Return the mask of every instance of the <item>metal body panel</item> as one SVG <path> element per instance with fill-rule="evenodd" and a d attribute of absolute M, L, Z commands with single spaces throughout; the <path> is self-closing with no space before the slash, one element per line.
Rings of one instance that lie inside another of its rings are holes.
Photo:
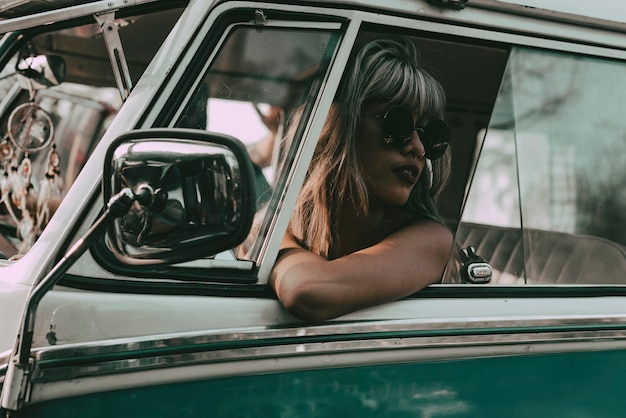
<path fill-rule="evenodd" d="M 19 286 L 28 288 L 41 279 L 54 262 L 62 248 L 69 248 L 68 239 L 75 241 L 88 229 L 78 230 L 78 236 L 69 236 L 73 228 L 85 220 L 80 216 L 87 209 L 94 198 L 99 200 L 100 184 L 105 155 L 108 145 L 117 135 L 135 128 L 139 118 L 165 76 L 176 61 L 179 50 L 170 46 L 191 37 L 194 31 L 193 25 L 176 25 L 167 41 L 161 46 L 158 60 L 151 65 L 126 101 L 74 183 L 44 231 L 31 250 L 17 262 L 2 268 L 2 289 Z M 16 311 L 22 312 L 28 291 L 21 290 L 18 295 L 0 293 L 0 306 Z M 183 13 L 182 19 L 196 19 L 195 8 L 191 7 Z M 12 348 L 14 339 L 8 336 L 6 341 L 2 341 L 0 351 Z M 19 321 L 16 316 L 8 316 L 7 330 L 13 329 L 15 320 Z M 16 335 L 16 333 L 3 334 L 2 335 Z"/>
<path fill-rule="evenodd" d="M 595 18 L 596 19 L 610 20 L 618 22 L 626 22 L 626 9 L 622 3 L 618 4 L 612 0 L 598 0 L 592 3 L 581 1 L 558 0 L 554 1 L 535 0 L 498 0 L 502 3 L 510 3 L 523 5 L 532 10 L 540 9 L 563 12 L 585 19 Z M 480 4 L 485 2 L 482 0 L 473 0 L 472 3 Z"/>
<path fill-rule="evenodd" d="M 146 295 L 120 294 L 74 291 L 52 291 L 42 302 L 39 315 L 41 320 L 36 323 L 34 347 L 49 347 L 48 333 L 54 331 L 54 343 L 58 346 L 83 342 L 88 343 L 124 338 L 143 337 L 181 332 L 203 332 L 251 327 L 268 327 L 301 325 L 304 331 L 306 326 L 282 309 L 278 301 L 272 298 Z M 456 321 L 471 318 L 514 320 L 521 317 L 539 320 L 544 317 L 572 317 L 587 318 L 591 324 L 603 317 L 614 318 L 623 314 L 623 300 L 619 297 L 604 297 L 583 299 L 549 298 L 506 299 L 502 298 L 438 298 L 408 299 L 352 313 L 332 322 L 357 322 L 379 320 L 404 320 L 423 321 L 431 323 Z M 126 321 L 128 317 L 133 317 L 133 321 Z"/>
<path fill-rule="evenodd" d="M 624 350 L 606 353 L 589 352 L 581 354 L 502 357 L 426 363 L 405 363 L 354 368 L 348 367 L 280 373 L 262 373 L 239 377 L 192 381 L 175 385 L 123 390 L 37 404 L 27 411 L 31 417 L 62 417 L 77 413 L 96 418 L 116 414 L 140 417 L 159 416 L 168 410 L 181 417 L 210 417 L 214 416 L 261 417 L 289 416 L 306 417 L 456 416 L 473 417 L 520 417 L 589 416 L 620 417 L 624 407 L 623 398 L 608 396 L 624 383 Z M 545 376 L 562 376 L 557 387 Z"/>
<path fill-rule="evenodd" d="M 223 381 L 242 382 L 247 379 L 243 376 L 290 373 L 296 375 L 314 370 L 321 379 L 329 379 L 338 369 L 370 370 L 381 365 L 389 365 L 388 370 L 402 370 L 409 365 L 422 377 L 425 387 L 432 383 L 455 385 L 449 375 L 435 375 L 421 371 L 438 362 L 472 364 L 472 359 L 485 359 L 483 373 L 492 377 L 501 373 L 503 379 L 508 371 L 498 368 L 499 358 L 505 357 L 504 363 L 531 364 L 540 355 L 563 359 L 577 357 L 583 359 L 582 369 L 587 368 L 586 358 L 601 351 L 603 358 L 618 359 L 617 370 L 625 360 L 626 337 L 624 317 L 604 318 L 595 321 L 572 316 L 543 319 L 520 317 L 506 321 L 468 318 L 448 322 L 444 319 L 436 324 L 426 321 L 384 321 L 330 324 L 303 328 L 244 328 L 223 333 L 189 333 L 141 339 L 136 338 L 96 344 L 45 349 L 38 351 L 38 367 L 33 373 L 34 390 L 30 397 L 33 402 L 123 389 L 132 393 L 142 387 L 156 385 L 173 390 L 191 380 Z M 554 385 L 560 366 L 551 372 L 540 372 L 541 376 L 551 376 Z M 395 381 L 398 387 L 410 386 L 411 380 L 404 377 Z M 308 391 L 304 396 L 314 403 L 317 396 Z M 524 380 L 517 376 L 508 376 L 514 384 Z M 616 371 L 612 378 L 617 379 L 624 374 Z M 220 393 L 220 389 L 214 387 L 212 394 Z M 358 388 L 365 381 L 354 383 Z M 470 379 L 466 373 L 460 379 Z M 172 407 L 182 407 L 174 401 Z"/>

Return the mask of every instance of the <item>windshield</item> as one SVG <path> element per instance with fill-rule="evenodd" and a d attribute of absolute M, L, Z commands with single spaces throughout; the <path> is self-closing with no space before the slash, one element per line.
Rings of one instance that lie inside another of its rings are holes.
<path fill-rule="evenodd" d="M 100 23 L 93 23 L 41 33 L 31 36 L 26 32 L 5 42 L 2 49 L 16 51 L 0 70 L 0 185 L 0 259 L 17 259 L 27 253 L 44 229 L 91 153 L 121 106 L 125 97 L 116 81 L 118 77 L 110 61 L 106 42 L 112 42 L 103 35 Z M 113 45 L 125 53 L 130 87 L 140 76 L 183 9 L 126 17 L 114 20 L 109 27 L 118 32 L 120 45 Z M 142 33 L 151 33 L 150 38 L 138 35 Z"/>

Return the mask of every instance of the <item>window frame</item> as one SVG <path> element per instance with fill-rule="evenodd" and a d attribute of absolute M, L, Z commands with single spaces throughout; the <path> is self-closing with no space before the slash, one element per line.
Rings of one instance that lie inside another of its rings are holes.
<path fill-rule="evenodd" d="M 296 171 L 287 170 L 279 181 L 289 183 L 276 200 L 281 204 L 268 226 L 268 233 L 259 250 L 258 264 L 250 270 L 249 274 L 242 274 L 248 267 L 233 270 L 219 266 L 212 271 L 204 270 L 221 284 L 243 284 L 251 290 L 256 285 L 266 285 L 273 264 L 278 252 L 282 236 L 286 230 L 290 214 L 302 183 L 318 137 L 335 91 L 326 87 L 338 84 L 345 64 L 363 25 L 368 24 L 401 28 L 405 30 L 423 32 L 434 38 L 443 36 L 468 37 L 476 41 L 491 41 L 497 34 L 499 42 L 513 45 L 529 45 L 540 44 L 544 48 L 603 56 L 626 58 L 626 52 L 602 47 L 577 44 L 566 41 L 540 38 L 527 35 L 489 29 L 456 26 L 449 23 L 440 23 L 426 15 L 423 20 L 410 17 L 383 15 L 361 10 L 325 9 L 288 5 L 268 5 L 267 12 L 292 13 L 296 16 L 317 16 L 321 19 L 345 22 L 345 31 L 318 98 L 306 123 L 302 128 L 302 144 L 292 164 Z M 176 94 L 178 83 L 195 56 L 194 51 L 201 47 L 205 39 L 215 35 L 209 34 L 219 20 L 232 11 L 256 9 L 256 5 L 248 2 L 227 2 L 217 6 L 209 15 L 181 56 L 180 62 L 172 69 L 167 80 L 143 117 L 139 127 L 151 126 L 164 117 L 162 109 L 168 107 L 170 96 Z M 135 277 L 150 278 L 151 272 L 138 275 L 136 269 L 128 269 L 124 273 L 129 279 Z M 203 283 L 197 290 L 201 293 L 212 292 L 210 283 Z M 441 285 L 435 286 L 419 293 L 428 297 L 431 291 L 438 292 Z M 166 287 L 175 292 L 176 285 Z M 158 280 L 153 280 L 153 284 L 158 285 Z M 122 281 L 116 281 L 118 288 Z M 218 36 L 223 36 L 223 30 Z"/>

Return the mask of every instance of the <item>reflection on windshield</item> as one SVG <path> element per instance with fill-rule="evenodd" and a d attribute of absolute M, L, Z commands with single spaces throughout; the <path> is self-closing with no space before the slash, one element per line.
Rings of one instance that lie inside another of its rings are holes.
<path fill-rule="evenodd" d="M 0 258 L 18 258 L 28 251 L 43 230 L 105 131 L 121 106 L 120 96 L 100 25 L 95 23 L 42 33 L 32 38 L 20 38 L 20 50 L 0 71 L 0 181 L 2 188 L 0 207 Z M 130 16 L 115 20 L 130 72 L 134 79 L 138 79 L 185 8 L 176 8 L 135 16 Z M 137 33 L 149 33 L 151 37 L 138 37 Z M 15 124 L 9 123 L 13 114 Z"/>
<path fill-rule="evenodd" d="M 98 139 L 121 104 L 114 89 L 90 87 L 68 83 L 46 90 L 38 91 L 29 107 L 36 111 L 14 117 L 13 121 L 26 123 L 16 126 L 14 135 L 0 140 L 1 163 L 0 168 L 2 197 L 0 204 L 0 220 L 2 236 L 0 240 L 0 258 L 19 257 L 27 252 L 43 230 L 95 146 Z M 38 148 L 36 139 L 49 131 L 52 136 L 49 142 L 39 141 L 43 144 Z M 5 87 L 6 96 L 19 100 L 20 91 L 6 90 L 6 82 L 0 88 Z M 46 114 L 49 118 L 39 118 L 35 112 Z"/>
<path fill-rule="evenodd" d="M 271 199 L 276 199 L 273 209 L 280 204 L 278 200 L 279 192 L 285 185 L 278 180 L 282 174 L 278 169 L 286 154 L 295 150 L 296 144 L 282 144 L 284 128 L 294 112 L 307 102 L 313 102 L 325 71 L 336 46 L 338 34 L 328 28 L 320 29 L 289 27 L 267 27 L 262 29 L 245 25 L 232 27 L 207 71 L 198 82 L 193 95 L 176 122 L 177 127 L 203 129 L 232 136 L 243 142 L 246 146 L 255 171 L 257 206 L 256 222 L 241 253 L 243 258 L 254 259 L 258 254 L 263 236 L 267 231 L 274 211 L 266 211 L 268 205 L 272 206 Z"/>

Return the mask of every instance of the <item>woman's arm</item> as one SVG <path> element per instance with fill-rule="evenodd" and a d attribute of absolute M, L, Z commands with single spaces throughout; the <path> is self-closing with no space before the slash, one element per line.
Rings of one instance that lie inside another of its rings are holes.
<path fill-rule="evenodd" d="M 444 226 L 433 221 L 423 221 L 405 227 L 373 246 L 334 260 L 329 261 L 300 247 L 288 233 L 283 243 L 281 252 L 270 276 L 270 282 L 282 304 L 294 315 L 306 321 L 315 322 L 334 318 L 361 309 L 392 301 L 412 294 L 434 282 L 440 280 L 450 253 L 453 241 L 451 232 Z"/>

